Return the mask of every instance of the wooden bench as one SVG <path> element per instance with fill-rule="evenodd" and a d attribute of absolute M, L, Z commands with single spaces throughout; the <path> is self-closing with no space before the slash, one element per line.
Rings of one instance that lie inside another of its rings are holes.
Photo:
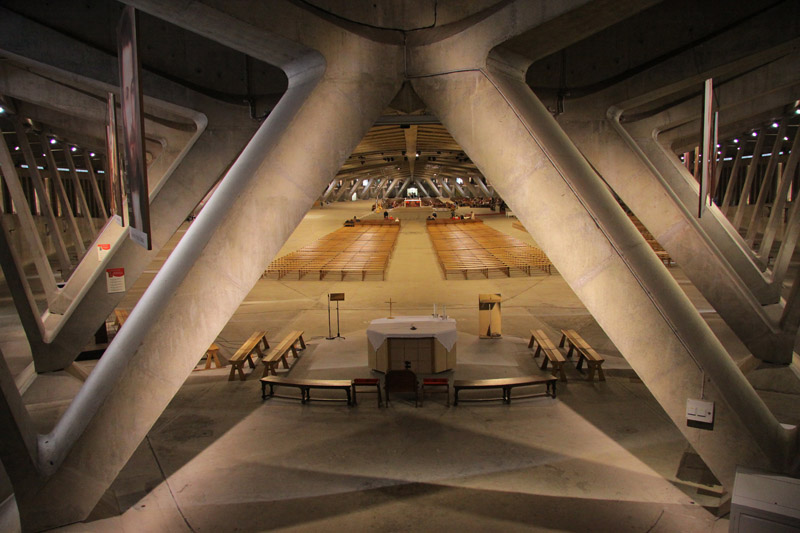
<path fill-rule="evenodd" d="M 566 340 L 569 344 L 569 349 L 567 354 L 567 358 L 571 357 L 573 350 L 577 351 L 579 355 L 579 359 L 576 368 L 582 372 L 582 365 L 585 360 L 589 371 L 587 378 L 589 381 L 593 380 L 596 371 L 599 381 L 605 381 L 602 365 L 604 359 L 574 330 L 570 330 L 561 329 L 562 335 L 559 346 L 563 347 Z"/>
<path fill-rule="evenodd" d="M 216 368 L 220 368 L 224 366 L 220 361 L 218 354 L 220 349 L 219 346 L 214 343 L 212 343 L 206 352 L 206 360 L 204 369 L 207 370 L 211 368 L 212 360 Z"/>
<path fill-rule="evenodd" d="M 475 380 L 455 380 L 453 384 L 454 392 L 454 405 L 457 405 L 459 400 L 459 391 L 463 389 L 502 389 L 502 398 L 480 398 L 461 400 L 464 401 L 485 401 L 502 400 L 507 404 L 511 402 L 511 390 L 516 387 L 520 387 L 540 384 L 544 383 L 546 386 L 546 393 L 531 394 L 517 397 L 519 399 L 545 395 L 549 395 L 554 399 L 556 396 L 556 388 L 557 378 L 553 376 L 526 376 L 522 377 Z"/>
<path fill-rule="evenodd" d="M 562 382 L 566 382 L 567 380 L 564 369 L 564 365 L 566 361 L 564 356 L 555 346 L 543 330 L 530 330 L 531 337 L 527 348 L 532 348 L 536 343 L 537 347 L 533 358 L 539 357 L 540 352 L 544 352 L 544 357 L 540 368 L 545 371 L 550 361 L 552 369 L 551 371 L 554 376 L 558 373 Z"/>
<path fill-rule="evenodd" d="M 299 399 L 291 396 L 282 396 L 274 394 L 274 386 L 297 387 L 301 392 L 300 402 L 305 403 L 311 400 L 310 395 L 310 389 L 337 389 L 344 390 L 346 394 L 346 400 L 332 399 L 316 399 L 319 401 L 346 401 L 348 405 L 352 405 L 351 394 L 352 380 L 328 380 L 306 379 L 295 379 L 283 377 L 268 376 L 261 378 L 262 400 L 274 397 L 294 399 Z M 269 394 L 265 391 L 269 385 Z"/>
<path fill-rule="evenodd" d="M 125 309 L 114 309 L 115 320 L 114 324 L 118 332 L 122 326 L 127 319 L 129 315 L 129 311 Z"/>
<path fill-rule="evenodd" d="M 256 368 L 252 358 L 254 351 L 263 359 L 264 355 L 261 348 L 263 342 L 264 349 L 268 349 L 269 345 L 266 337 L 267 331 L 256 331 L 249 337 L 229 360 L 231 367 L 228 381 L 234 381 L 236 372 L 238 372 L 240 378 L 243 382 L 246 378 L 243 369 L 245 361 L 249 364 L 250 368 Z"/>
<path fill-rule="evenodd" d="M 378 407 L 382 407 L 382 397 L 380 385 L 380 380 L 376 378 L 356 378 L 352 380 L 352 403 L 357 405 L 357 389 L 367 388 L 366 389 L 361 392 L 376 393 L 377 395 L 378 403 Z M 375 390 L 371 390 L 374 386 Z"/>
<path fill-rule="evenodd" d="M 421 398 L 420 405 L 424 404 L 426 388 L 431 393 L 442 393 L 446 394 L 446 404 L 449 408 L 450 402 L 450 382 L 448 378 L 423 378 L 421 386 Z M 435 390 L 431 391 L 431 389 L 440 389 L 444 387 L 444 390 Z"/>
<path fill-rule="evenodd" d="M 282 363 L 284 368 L 289 369 L 287 358 L 290 350 L 296 360 L 298 357 L 297 349 L 295 345 L 299 340 L 302 350 L 307 348 L 302 336 L 304 332 L 299 330 L 290 332 L 283 340 L 264 357 L 262 357 L 262 362 L 265 367 L 262 376 L 263 378 L 271 374 L 276 377 L 277 373 L 276 370 L 279 363 Z"/>

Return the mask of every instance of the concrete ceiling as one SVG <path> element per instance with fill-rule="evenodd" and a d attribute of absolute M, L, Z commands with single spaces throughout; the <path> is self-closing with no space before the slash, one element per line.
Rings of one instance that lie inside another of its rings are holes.
<path fill-rule="evenodd" d="M 704 55 L 706 42 L 725 32 L 742 32 L 741 53 L 751 53 L 797 35 L 796 20 L 787 20 L 782 14 L 792 4 L 791 0 L 706 1 L 674 0 L 667 2 L 640 2 L 644 9 L 620 22 L 611 21 L 608 0 L 589 2 L 567 17 L 508 40 L 499 47 L 529 60 L 527 82 L 555 115 L 573 99 L 586 97 L 649 71 L 658 76 L 659 66 L 688 51 Z M 233 105 L 249 107 L 254 121 L 263 118 L 287 88 L 287 78 L 280 68 L 142 12 L 139 23 L 142 70 L 195 92 Z M 375 125 L 343 166 L 338 179 L 403 178 L 475 177 L 482 176 L 468 156 L 436 120 L 407 84 L 385 112 L 384 123 Z M 414 0 L 381 3 L 371 0 L 308 0 L 297 5 L 337 23 L 362 27 L 367 31 L 381 30 L 410 32 L 433 26 L 445 28 L 466 19 L 485 16 L 504 3 L 491 0 L 458 1 Z M 123 3 L 100 0 L 3 0 L 2 8 L 30 23 L 112 57 L 116 55 L 116 29 Z M 55 115 L 52 110 L 36 109 L 43 104 L 17 99 L 43 131 L 58 132 L 63 141 L 97 151 L 102 150 L 103 124 L 95 119 L 92 123 L 79 113 Z M 11 52 L 0 51 L 5 61 L 45 78 L 50 71 Z M 758 17 L 785 24 L 774 35 L 762 32 L 755 37 L 747 33 L 748 23 Z M 79 49 L 62 49 L 65 65 L 74 62 Z M 160 150 L 156 138 L 147 147 L 153 157 Z M 414 154 L 409 151 L 409 127 L 415 134 Z M 73 78 L 72 87 L 78 90 L 90 90 Z M 103 81 L 111 84 L 117 75 L 111 72 Z M 38 42 L 28 42 L 27 48 L 37 48 Z M 103 92 L 92 90 L 99 99 Z"/>

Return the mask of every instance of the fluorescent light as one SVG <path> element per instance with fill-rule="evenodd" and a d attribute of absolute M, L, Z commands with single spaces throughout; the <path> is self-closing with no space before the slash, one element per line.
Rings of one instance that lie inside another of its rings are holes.
<path fill-rule="evenodd" d="M 78 149 L 74 146 L 73 146 L 70 148 L 71 152 L 74 152 Z"/>
<path fill-rule="evenodd" d="M 757 131 L 753 131 L 751 134 L 752 137 L 757 137 L 758 133 Z"/>
<path fill-rule="evenodd" d="M 777 122 L 773 122 L 771 126 L 773 127 L 771 128 L 777 128 L 779 127 L 779 123 Z"/>
<path fill-rule="evenodd" d="M 90 152 L 90 157 L 95 157 L 95 153 L 94 152 Z"/>
<path fill-rule="evenodd" d="M 739 143 L 739 139 L 738 138 L 734 138 L 736 139 L 733 139 L 734 144 L 735 143 Z"/>
<path fill-rule="evenodd" d="M 4 107 L 0 106 L 0 114 L 6 113 L 4 112 L 6 111 Z"/>
<path fill-rule="evenodd" d="M 54 145 L 58 142 L 57 141 L 55 138 L 51 138 L 49 143 Z"/>
<path fill-rule="evenodd" d="M 21 150 L 20 149 L 20 147 L 19 146 L 15 146 L 14 150 L 17 151 Z"/>

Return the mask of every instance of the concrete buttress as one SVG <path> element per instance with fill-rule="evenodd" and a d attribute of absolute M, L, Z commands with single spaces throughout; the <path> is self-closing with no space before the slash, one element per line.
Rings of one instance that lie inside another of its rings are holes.
<path fill-rule="evenodd" d="M 422 69 L 412 85 L 491 182 L 525 226 L 678 427 L 723 484 L 731 488 L 737 464 L 744 464 L 785 469 L 796 445 L 795 434 L 783 429 L 760 399 L 701 317 L 634 227 L 606 187 L 523 80 L 523 73 L 501 63 L 478 65 L 473 69 L 429 74 Z M 713 432 L 686 427 L 685 400 L 702 396 L 715 402 L 718 409 Z M 459 105 L 471 100 L 471 107 Z"/>

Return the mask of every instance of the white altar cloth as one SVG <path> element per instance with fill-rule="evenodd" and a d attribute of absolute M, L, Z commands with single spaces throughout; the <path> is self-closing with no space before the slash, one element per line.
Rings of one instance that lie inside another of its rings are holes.
<path fill-rule="evenodd" d="M 381 346 L 388 337 L 399 338 L 434 337 L 450 352 L 457 341 L 456 320 L 451 318 L 446 319 L 436 318 L 432 316 L 399 316 L 392 319 L 384 318 L 373 320 L 367 330 L 367 336 L 372 347 L 376 350 Z M 415 331 L 410 329 L 412 325 L 416 327 Z"/>

